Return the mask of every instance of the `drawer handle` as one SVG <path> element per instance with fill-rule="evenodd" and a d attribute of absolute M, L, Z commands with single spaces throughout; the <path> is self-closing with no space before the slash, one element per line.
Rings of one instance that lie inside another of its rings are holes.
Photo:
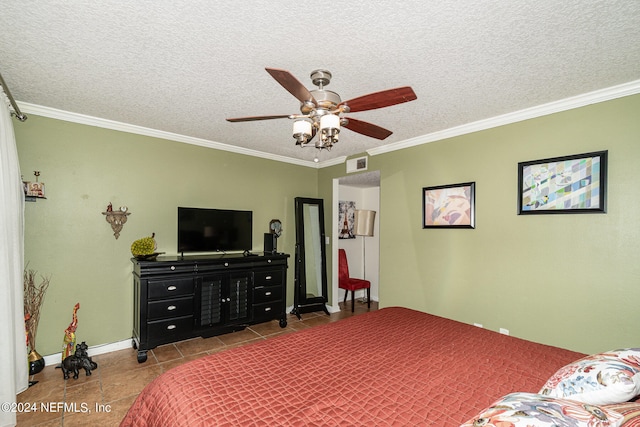
<path fill-rule="evenodd" d="M 175 325 L 171 324 L 173 325 L 168 325 L 167 328 L 167 330 L 172 330 L 176 328 L 176 325 Z"/>
<path fill-rule="evenodd" d="M 273 261 L 269 259 L 269 260 L 266 261 L 269 263 L 271 263 Z"/>
<path fill-rule="evenodd" d="M 175 266 L 171 266 L 170 269 L 170 270 L 174 271 L 176 267 Z"/>
<path fill-rule="evenodd" d="M 265 307 L 265 312 L 271 311 L 271 307 L 267 307 L 266 309 Z"/>
<path fill-rule="evenodd" d="M 177 289 L 177 287 L 173 285 L 169 286 L 167 288 L 168 291 L 173 291 Z"/>
<path fill-rule="evenodd" d="M 267 280 L 271 280 L 272 278 L 272 276 L 266 276 L 265 279 Z"/>
<path fill-rule="evenodd" d="M 267 292 L 265 292 L 265 296 L 269 296 L 273 293 L 269 291 Z"/>
<path fill-rule="evenodd" d="M 225 267 L 229 266 L 229 264 L 230 263 L 226 262 L 224 264 Z"/>
<path fill-rule="evenodd" d="M 168 311 L 172 311 L 176 309 L 177 307 L 174 305 L 170 305 L 172 306 L 168 306 L 167 309 Z"/>

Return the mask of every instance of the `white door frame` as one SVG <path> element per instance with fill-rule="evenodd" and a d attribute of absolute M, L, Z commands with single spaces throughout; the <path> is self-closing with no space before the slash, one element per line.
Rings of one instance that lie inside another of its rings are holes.
<path fill-rule="evenodd" d="M 331 209 L 330 209 L 332 217 L 331 224 L 332 233 L 330 237 L 331 245 L 331 250 L 330 252 L 332 269 L 331 270 L 331 281 L 332 285 L 331 294 L 331 301 L 328 301 L 328 310 L 331 312 L 335 312 L 339 311 L 339 298 L 338 275 L 338 257 L 339 239 L 337 230 L 341 230 L 342 224 L 338 224 L 339 210 L 338 203 L 340 195 L 340 179 L 344 177 L 339 177 L 332 180 L 332 192 Z M 379 276 L 375 279 L 378 283 L 378 296 L 379 294 Z M 376 233 L 376 239 L 379 239 L 379 233 Z M 378 188 L 380 192 L 380 185 L 377 185 Z M 379 222 L 379 211 L 377 216 Z"/>

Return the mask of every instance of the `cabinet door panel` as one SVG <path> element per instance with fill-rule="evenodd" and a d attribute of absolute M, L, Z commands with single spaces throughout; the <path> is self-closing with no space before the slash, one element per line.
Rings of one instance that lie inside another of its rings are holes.
<path fill-rule="evenodd" d="M 251 282 L 251 274 L 233 274 L 230 276 L 227 301 L 228 305 L 228 320 L 233 321 L 248 319 L 250 316 L 249 305 Z"/>
<path fill-rule="evenodd" d="M 199 326 L 210 326 L 218 324 L 222 322 L 223 284 L 223 276 L 205 276 L 202 280 L 200 295 L 200 311 Z"/>

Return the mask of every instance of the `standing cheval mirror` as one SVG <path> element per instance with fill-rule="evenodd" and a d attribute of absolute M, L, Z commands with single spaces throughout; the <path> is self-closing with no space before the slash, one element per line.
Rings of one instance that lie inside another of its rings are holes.
<path fill-rule="evenodd" d="M 295 264 L 294 307 L 291 313 L 296 315 L 300 319 L 300 314 L 322 310 L 328 315 L 329 313 L 325 305 L 328 299 L 324 217 L 323 200 L 319 199 L 296 197 L 295 202 L 296 252 Z"/>

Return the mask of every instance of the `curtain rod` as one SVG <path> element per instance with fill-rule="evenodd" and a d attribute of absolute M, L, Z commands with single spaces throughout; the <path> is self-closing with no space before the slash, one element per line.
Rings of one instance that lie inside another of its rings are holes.
<path fill-rule="evenodd" d="M 16 102 L 6 84 L 0 72 L 0 85 L 3 89 L 12 106 L 14 111 L 10 114 L 17 116 L 15 117 L 23 123 L 27 118 L 27 116 L 21 112 Z"/>

